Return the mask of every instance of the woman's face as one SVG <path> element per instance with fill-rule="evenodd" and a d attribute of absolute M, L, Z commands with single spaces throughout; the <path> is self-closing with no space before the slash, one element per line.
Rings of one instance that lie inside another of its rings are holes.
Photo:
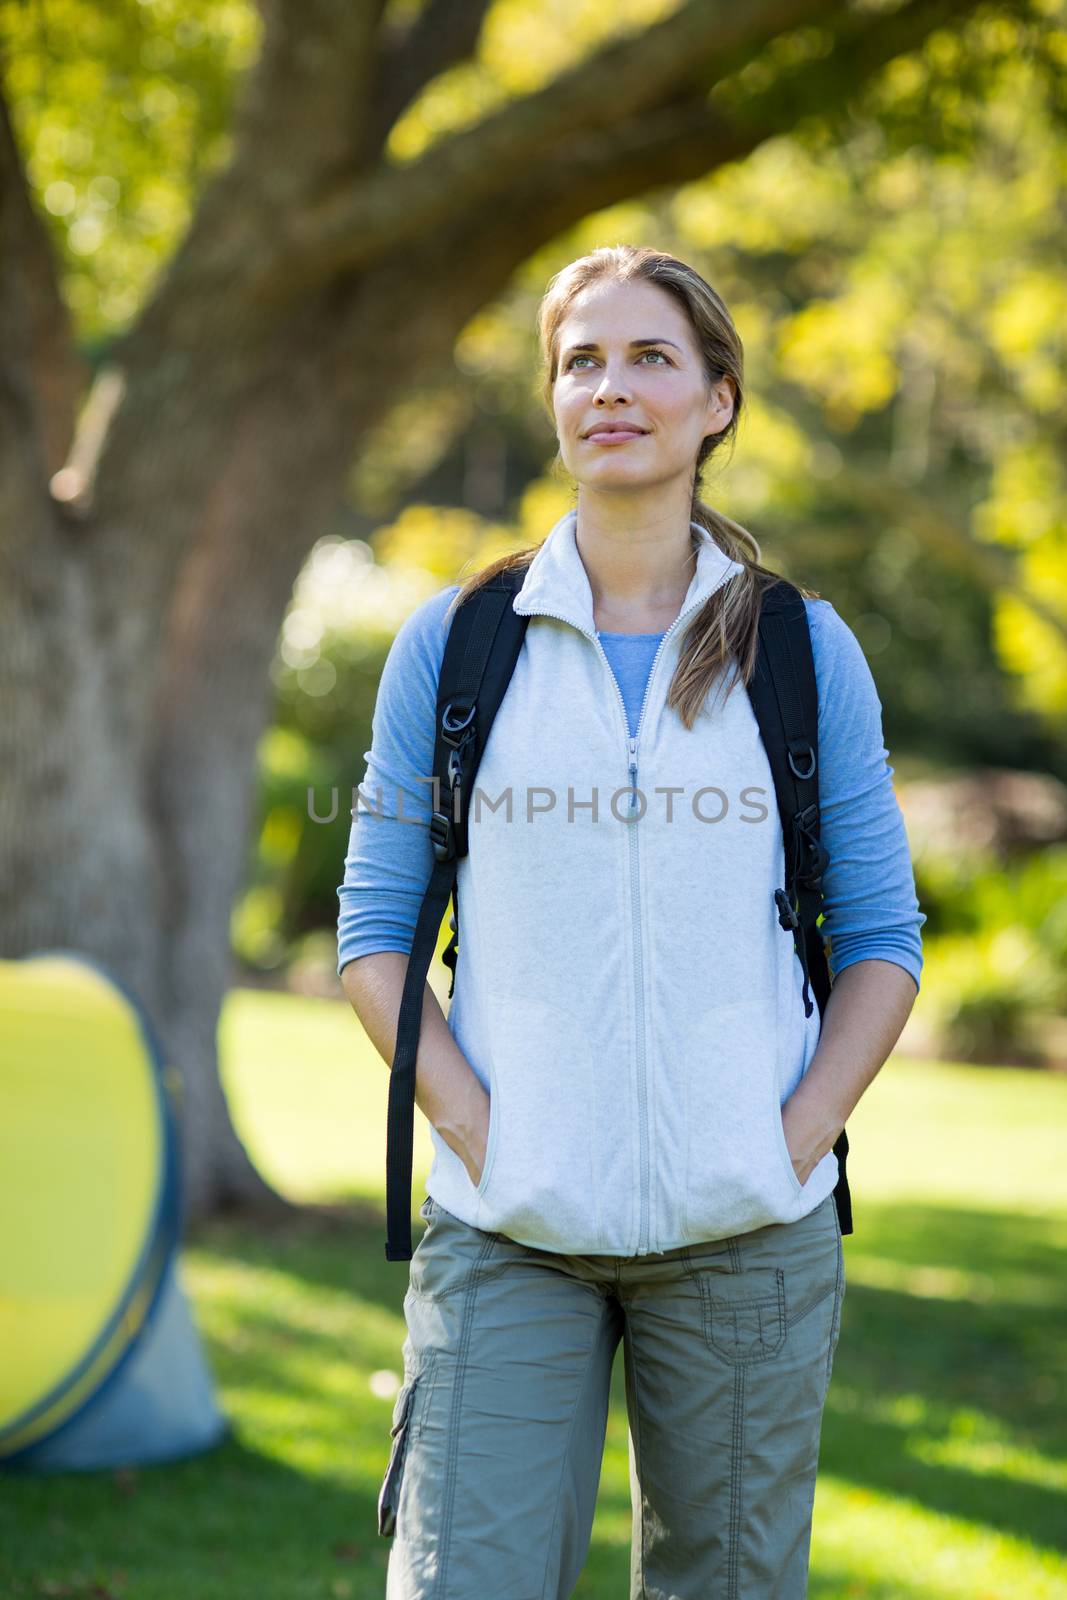
<path fill-rule="evenodd" d="M 607 280 L 585 289 L 574 301 L 558 332 L 558 368 L 553 390 L 553 406 L 562 462 L 574 478 L 589 489 L 648 489 L 679 479 L 691 484 L 696 455 L 705 436 L 725 429 L 732 416 L 734 385 L 728 376 L 716 381 L 709 396 L 699 349 L 684 309 L 668 292 L 645 280 L 622 282 Z M 610 425 L 631 431 L 595 435 Z"/>

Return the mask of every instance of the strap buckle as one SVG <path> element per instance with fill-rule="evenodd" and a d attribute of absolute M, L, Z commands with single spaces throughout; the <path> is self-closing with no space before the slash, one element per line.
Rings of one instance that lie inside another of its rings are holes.
<path fill-rule="evenodd" d="M 432 813 L 429 826 L 430 835 L 435 857 L 438 862 L 446 862 L 452 860 L 456 854 L 454 828 L 452 819 L 447 812 L 439 811 Z"/>
<path fill-rule="evenodd" d="M 462 782 L 462 764 L 467 748 L 474 739 L 476 730 L 474 724 L 477 703 L 471 703 L 466 709 L 456 712 L 456 701 L 450 701 L 442 712 L 440 726 L 441 738 L 451 747 L 447 767 L 447 779 L 450 789 L 454 790 Z"/>
<path fill-rule="evenodd" d="M 829 856 L 821 841 L 813 831 L 819 824 L 819 807 L 815 801 L 803 810 L 794 814 L 793 823 L 796 841 L 796 853 L 793 881 L 813 892 L 820 888 L 823 874 L 829 862 Z"/>
<path fill-rule="evenodd" d="M 799 927 L 799 918 L 784 889 L 779 888 L 774 891 L 774 897 L 779 913 L 779 924 L 784 929 L 791 930 Z"/>

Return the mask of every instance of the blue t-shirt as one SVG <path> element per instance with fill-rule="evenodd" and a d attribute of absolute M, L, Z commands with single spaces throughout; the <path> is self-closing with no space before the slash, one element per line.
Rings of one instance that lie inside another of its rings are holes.
<path fill-rule="evenodd" d="M 854 961 L 876 958 L 902 965 L 919 987 L 923 962 L 920 929 L 926 918 L 919 909 L 908 842 L 883 738 L 881 705 L 867 660 L 855 635 L 826 599 L 806 599 L 818 691 L 821 837 L 831 861 L 824 878 L 823 935 L 830 938 L 830 965 L 834 977 Z M 427 828 L 432 790 L 424 778 L 433 771 L 437 687 L 447 630 L 444 614 L 460 585 L 451 585 L 421 604 L 402 624 L 387 655 L 379 686 L 358 815 L 354 813 L 339 900 L 337 972 L 354 957 L 385 950 L 410 951 L 420 905 L 435 862 Z M 663 634 L 598 633 L 623 696 L 631 735 L 635 737 L 649 672 Z"/>

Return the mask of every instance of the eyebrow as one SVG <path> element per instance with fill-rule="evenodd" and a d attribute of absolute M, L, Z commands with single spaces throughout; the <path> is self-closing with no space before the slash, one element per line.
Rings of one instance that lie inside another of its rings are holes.
<path fill-rule="evenodd" d="M 630 341 L 630 348 L 635 348 L 661 344 L 665 344 L 682 351 L 682 347 L 670 339 L 658 338 L 641 338 Z M 569 345 L 562 353 L 560 359 L 571 353 L 578 352 L 595 352 L 601 347 L 595 342 Z"/>

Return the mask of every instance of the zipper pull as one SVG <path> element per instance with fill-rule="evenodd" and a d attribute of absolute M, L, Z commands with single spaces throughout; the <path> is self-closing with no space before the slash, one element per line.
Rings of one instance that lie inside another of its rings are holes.
<path fill-rule="evenodd" d="M 630 812 L 635 812 L 637 805 L 637 799 L 636 795 L 637 787 L 636 739 L 636 738 L 631 738 L 629 744 L 631 759 L 629 769 L 631 780 L 631 787 Z"/>

